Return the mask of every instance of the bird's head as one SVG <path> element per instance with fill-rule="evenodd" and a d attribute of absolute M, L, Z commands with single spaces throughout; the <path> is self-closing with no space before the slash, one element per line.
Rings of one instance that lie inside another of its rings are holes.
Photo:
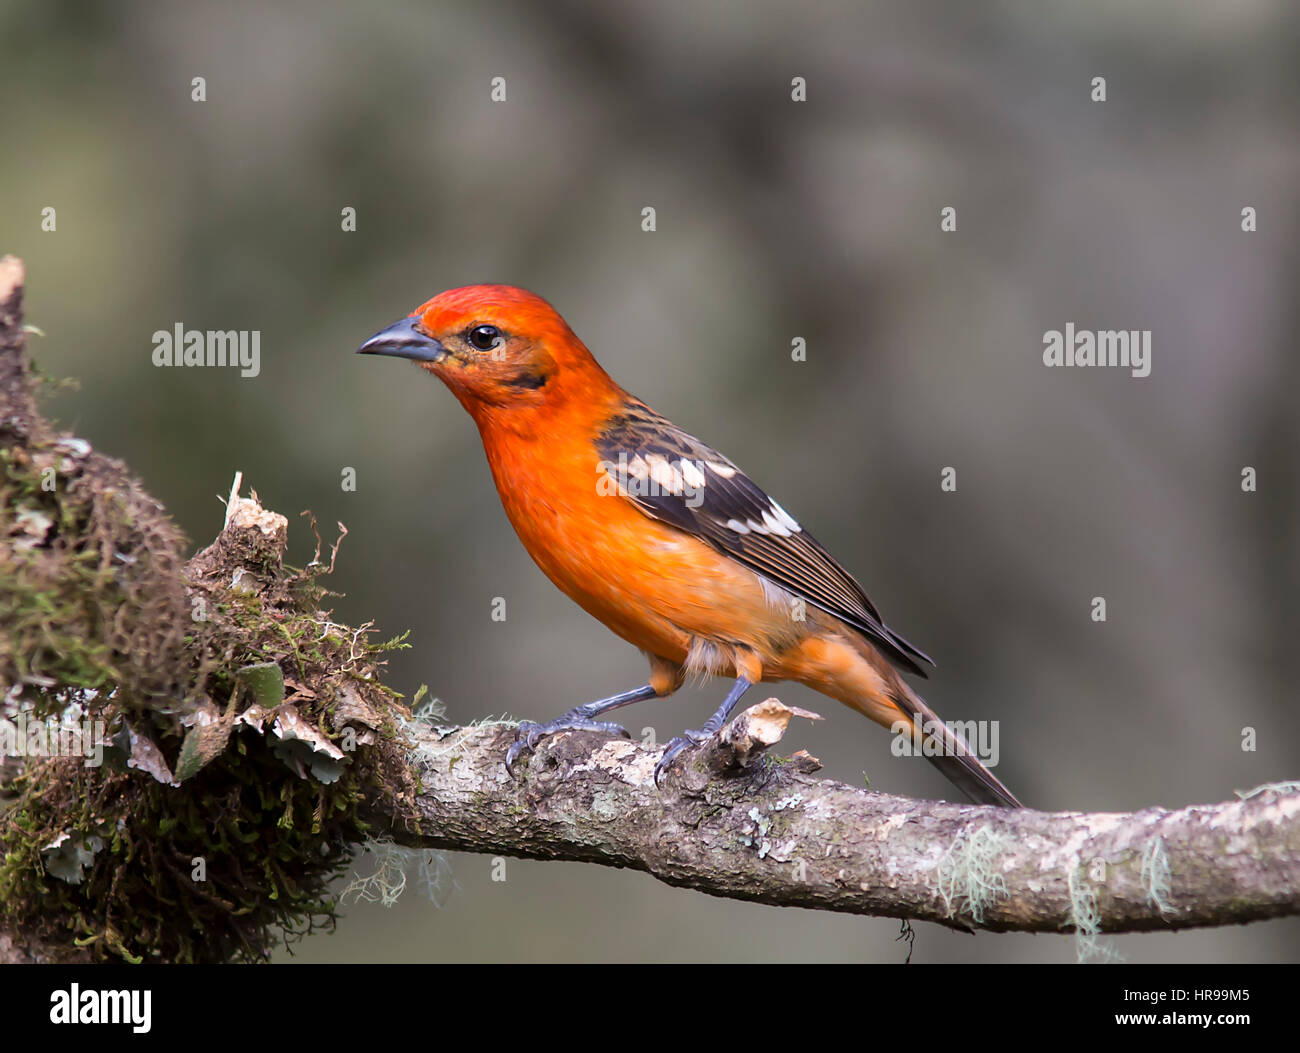
<path fill-rule="evenodd" d="M 358 352 L 408 358 L 442 379 L 477 420 L 534 409 L 567 397 L 578 386 L 609 380 L 563 319 L 544 299 L 523 289 L 502 285 L 475 285 L 448 290 L 427 301 L 407 317 L 370 337 Z"/>

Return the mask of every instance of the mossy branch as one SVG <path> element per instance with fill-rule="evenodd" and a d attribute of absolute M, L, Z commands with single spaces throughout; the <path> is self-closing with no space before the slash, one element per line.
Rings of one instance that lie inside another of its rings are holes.
<path fill-rule="evenodd" d="M 79 757 L 16 757 L 0 762 L 0 960 L 212 960 L 265 958 L 277 932 L 292 940 L 335 918 L 333 882 L 361 844 L 378 835 L 410 845 L 642 869 L 672 885 L 763 903 L 930 921 L 956 928 L 1047 932 L 1148 931 L 1226 924 L 1300 913 L 1300 791 L 1290 785 L 1217 805 L 1121 814 L 1042 813 L 894 798 L 814 777 L 818 762 L 802 752 L 783 762 L 767 755 L 797 712 L 772 699 L 751 708 L 655 787 L 656 746 L 582 733 L 547 738 L 512 777 L 502 763 L 515 726 L 441 727 L 417 718 L 381 680 L 384 646 L 319 609 L 328 561 L 298 571 L 283 565 L 288 520 L 233 490 L 220 536 L 187 562 L 166 514 L 125 470 L 78 439 L 53 433 L 34 407 L 20 315 L 22 265 L 6 257 L 0 273 L 0 717 L 65 718 L 70 707 L 105 724 L 105 764 L 88 768 Z"/>
<path fill-rule="evenodd" d="M 406 756 L 419 777 L 418 828 L 408 823 L 392 836 L 408 844 L 533 858 L 578 860 L 645 871 L 670 884 L 736 899 L 934 922 L 958 928 L 1029 932 L 1073 932 L 1083 924 L 1091 931 L 1134 932 L 1221 925 L 1300 913 L 1300 786 L 1292 784 L 1220 804 L 1124 813 L 1038 812 L 910 799 L 863 790 L 811 775 L 816 763 L 802 754 L 785 763 L 757 755 L 745 769 L 732 764 L 725 744 L 711 743 L 657 789 L 651 775 L 662 749 L 584 732 L 545 739 L 520 779 L 508 776 L 501 761 L 513 735 L 513 724 L 421 730 Z"/>

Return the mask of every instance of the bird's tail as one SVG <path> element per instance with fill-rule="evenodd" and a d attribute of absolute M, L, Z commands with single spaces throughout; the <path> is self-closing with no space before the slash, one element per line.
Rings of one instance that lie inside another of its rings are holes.
<path fill-rule="evenodd" d="M 921 748 L 921 752 L 974 803 L 1024 807 L 976 756 L 965 741 L 939 719 L 936 713 L 914 692 L 884 655 L 865 639 L 829 624 L 832 630 L 810 634 L 797 653 L 797 661 L 782 671 L 784 675 L 838 700 L 892 731 L 902 721 Z"/>
<path fill-rule="evenodd" d="M 892 694 L 894 703 L 919 731 L 926 748 L 922 752 L 941 773 L 973 802 L 1019 808 L 1024 806 L 971 750 L 965 741 L 951 730 L 925 702 L 900 679 L 895 678 L 899 689 Z"/>

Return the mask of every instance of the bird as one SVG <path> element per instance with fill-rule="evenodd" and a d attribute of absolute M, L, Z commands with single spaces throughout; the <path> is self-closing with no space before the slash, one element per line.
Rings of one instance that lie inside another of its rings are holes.
<path fill-rule="evenodd" d="M 726 676 L 733 682 L 722 704 L 702 726 L 671 739 L 654 771 L 659 786 L 679 756 L 719 732 L 746 691 L 758 682 L 796 681 L 908 736 L 954 785 L 973 802 L 1021 808 L 1020 802 L 908 684 L 903 673 L 925 678 L 933 660 L 886 625 L 860 585 L 801 524 L 724 455 L 682 429 L 616 384 L 552 305 L 532 292 L 510 285 L 482 284 L 448 289 L 364 341 L 357 353 L 405 358 L 440 379 L 475 421 L 504 511 L 528 553 L 556 587 L 648 658 L 651 672 L 645 685 L 572 708 L 550 723 L 522 722 L 505 758 L 510 770 L 545 737 L 570 730 L 627 736 L 623 727 L 600 718 L 621 706 L 670 695 L 691 677 Z"/>

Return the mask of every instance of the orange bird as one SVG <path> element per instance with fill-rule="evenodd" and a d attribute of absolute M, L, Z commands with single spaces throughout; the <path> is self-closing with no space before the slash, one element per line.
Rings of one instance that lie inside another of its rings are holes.
<path fill-rule="evenodd" d="M 509 767 L 545 735 L 572 729 L 627 735 L 620 726 L 596 719 L 614 708 L 674 692 L 689 674 L 735 677 L 725 701 L 702 728 L 671 740 L 654 773 L 657 783 L 679 753 L 719 731 L 747 688 L 760 681 L 796 680 L 889 728 L 900 723 L 946 776 L 973 801 L 1019 807 L 1016 799 L 904 681 L 900 671 L 923 676 L 928 657 L 886 626 L 860 586 L 802 526 L 723 455 L 679 428 L 618 386 L 550 304 L 524 289 L 480 284 L 443 292 L 365 342 L 358 351 L 411 359 L 443 381 L 474 419 L 506 514 L 531 557 L 558 589 L 650 658 L 649 684 L 575 708 L 548 724 L 522 723 L 505 761 Z"/>

